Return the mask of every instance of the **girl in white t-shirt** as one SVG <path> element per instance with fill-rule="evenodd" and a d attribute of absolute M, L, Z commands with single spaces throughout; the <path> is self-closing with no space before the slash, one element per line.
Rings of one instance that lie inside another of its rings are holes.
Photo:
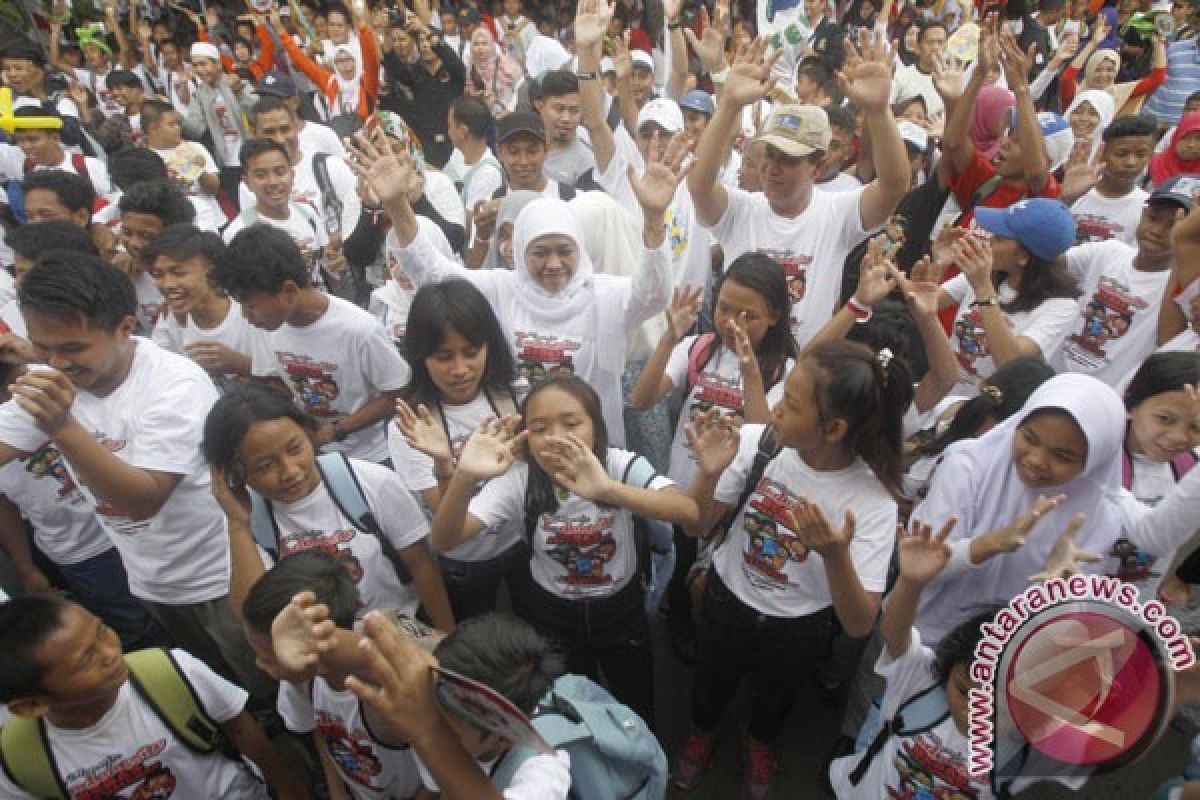
<path fill-rule="evenodd" d="M 365 609 L 398 609 L 412 616 L 420 603 L 439 630 L 453 630 L 454 622 L 443 584 L 427 545 L 428 522 L 397 474 L 376 464 L 349 458 L 346 462 L 356 487 L 369 509 L 364 519 L 352 520 L 347 509 L 354 497 L 336 497 L 330 487 L 327 469 L 318 463 L 315 441 L 317 421 L 296 407 L 286 395 L 260 386 L 245 385 L 226 393 L 213 407 L 205 423 L 203 451 L 213 471 L 212 490 L 228 520 L 232 567 L 230 597 L 234 607 L 239 609 L 251 584 L 265 571 L 256 540 L 268 539 L 282 557 L 317 548 L 338 557 L 355 580 Z M 271 531 L 254 531 L 251 491 L 262 501 Z"/>
<path fill-rule="evenodd" d="M 768 423 L 770 403 L 783 397 L 782 380 L 793 364 L 797 349 L 790 326 L 786 275 L 778 262 L 763 253 L 749 252 L 734 260 L 717 285 L 713 333 L 686 336 L 696 320 L 701 288 L 686 287 L 677 289 L 666 315 L 668 325 L 631 394 L 628 405 L 637 410 L 647 410 L 672 393 L 682 396 L 683 404 L 671 448 L 668 476 L 681 486 L 689 485 L 695 472 L 695 457 L 685 435 L 686 425 L 698 414 L 717 407 L 723 415 L 754 423 Z M 692 604 L 687 585 L 690 570 L 697 560 L 697 541 L 676 526 L 674 539 L 676 566 L 668 591 L 670 610 L 668 617 L 674 646 L 685 658 L 694 656 L 694 635 L 691 629 Z"/>
<path fill-rule="evenodd" d="M 876 354 L 863 345 L 834 340 L 804 352 L 786 380 L 783 399 L 773 407 L 770 427 L 746 424 L 739 432 L 712 409 L 688 425 L 688 436 L 697 457 L 697 472 L 689 492 L 700 508 L 700 523 L 689 532 L 708 536 L 718 522 L 732 513 L 731 523 L 717 546 L 707 578 L 700 616 L 697 665 L 692 698 L 693 726 L 673 775 L 677 788 L 695 788 L 711 763 L 715 736 L 725 711 L 743 677 L 749 681 L 750 711 L 746 744 L 746 795 L 767 796 L 779 766 L 773 748 L 805 673 L 813 671 L 828 640 L 834 614 L 850 636 L 863 636 L 873 624 L 887 575 L 898 511 L 892 494 L 901 480 L 902 414 L 914 392 L 909 369 L 886 350 Z"/>
<path fill-rule="evenodd" d="M 608 446 L 608 436 L 598 394 L 578 376 L 556 375 L 533 387 L 523 406 L 524 432 L 514 435 L 513 427 L 495 419 L 482 424 L 466 442 L 431 525 L 435 547 L 445 552 L 493 527 L 518 521 L 533 554 L 510 583 L 513 611 L 564 648 L 568 671 L 596 678 L 601 670 L 613 695 L 654 725 L 653 660 L 634 534 L 634 513 L 684 525 L 696 524 L 696 505 L 659 474 L 643 456 Z M 530 458 L 522 464 L 515 456 L 523 442 L 527 444 Z M 490 481 L 476 494 L 478 483 Z"/>
<path fill-rule="evenodd" d="M 1151 355 L 1135 373 L 1123 395 L 1128 420 L 1122 452 L 1122 486 L 1144 505 L 1155 506 L 1196 463 L 1194 448 L 1200 445 L 1200 418 L 1191 418 L 1187 386 L 1200 386 L 1200 353 L 1169 352 Z M 1107 573 L 1138 586 L 1144 603 L 1154 599 L 1160 580 L 1164 580 L 1162 567 L 1173 562 L 1174 552 L 1158 554 L 1142 551 L 1124 537 L 1113 543 L 1106 566 Z"/>
<path fill-rule="evenodd" d="M 519 400 L 514 388 L 515 366 L 502 330 L 486 298 L 468 281 L 453 280 L 423 287 L 415 295 L 409 318 L 411 335 L 406 339 L 405 360 L 411 365 L 412 377 L 397 405 L 396 422 L 388 428 L 389 450 L 393 466 L 411 490 L 418 492 L 431 513 L 435 511 L 454 470 L 455 461 L 469 436 L 488 418 L 516 415 Z M 521 520 L 513 520 L 440 554 L 439 562 L 456 620 L 462 620 L 495 609 L 497 589 L 516 561 L 528 558 Z"/>

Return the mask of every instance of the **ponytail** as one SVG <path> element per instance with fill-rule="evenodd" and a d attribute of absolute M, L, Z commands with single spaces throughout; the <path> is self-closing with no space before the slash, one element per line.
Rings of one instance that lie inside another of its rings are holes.
<path fill-rule="evenodd" d="M 893 493 L 899 490 L 902 474 L 903 416 L 913 399 L 912 373 L 907 364 L 887 349 L 875 353 L 865 346 L 840 340 L 819 344 L 803 355 L 817 368 L 815 395 L 820 417 L 825 422 L 843 418 L 847 425 L 845 444 L 872 469 L 878 479 Z"/>

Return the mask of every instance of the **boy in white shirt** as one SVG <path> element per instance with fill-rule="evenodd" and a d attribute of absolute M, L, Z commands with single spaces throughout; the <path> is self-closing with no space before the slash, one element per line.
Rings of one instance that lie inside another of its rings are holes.
<path fill-rule="evenodd" d="M 170 103 L 151 99 L 142 105 L 141 120 L 145 138 L 145 146 L 160 156 L 166 166 L 169 178 L 175 182 L 188 197 L 196 211 L 196 223 L 201 229 L 216 231 L 228 222 L 215 197 L 220 187 L 219 169 L 208 150 L 198 142 L 183 142 L 181 116 Z"/>
<path fill-rule="evenodd" d="M 147 246 L 170 225 L 192 223 L 195 217 L 195 209 L 179 189 L 166 180 L 136 182 L 128 187 L 118 203 L 120 224 L 119 239 L 130 259 L 129 272 L 137 294 L 139 331 L 146 335 L 150 334 L 162 313 L 163 297 L 148 274 L 144 252 Z"/>
<path fill-rule="evenodd" d="M 1079 244 L 1115 239 L 1132 246 L 1136 243 L 1136 233 L 1141 215 L 1142 205 L 1149 194 L 1137 185 L 1152 155 L 1157 127 L 1153 118 L 1140 115 L 1127 115 L 1118 118 L 1102 132 L 1104 147 L 1100 168 L 1089 166 L 1089 179 L 1074 189 L 1075 182 L 1069 179 L 1064 182 L 1063 201 L 1069 205 L 1076 222 Z M 1068 165 L 1068 174 L 1076 171 Z"/>
<path fill-rule="evenodd" d="M 17 295 L 32 345 L 45 363 L 32 367 L 13 383 L 13 400 L 0 406 L 0 466 L 34 452 L 48 441 L 61 453 L 71 479 L 89 499 L 100 521 L 121 554 L 132 593 L 141 600 L 178 643 L 217 669 L 231 668 L 256 699 L 273 696 L 273 683 L 254 666 L 253 656 L 226 600 L 229 590 L 229 558 L 224 516 L 210 495 L 210 476 L 200 452 L 203 420 L 218 395 L 207 375 L 192 362 L 163 350 L 148 340 L 134 337 L 136 297 L 128 276 L 93 255 L 53 252 L 42 257 L 22 280 Z"/>
<path fill-rule="evenodd" d="M 104 163 L 98 159 L 68 152 L 62 143 L 60 130 L 21 128 L 19 119 L 31 117 L 56 117 L 58 113 L 36 107 L 26 106 L 15 109 L 13 113 L 17 120 L 17 130 L 12 134 L 16 145 L 0 144 L 0 174 L 16 179 L 37 169 L 58 169 L 81 175 L 90 182 L 98 197 L 111 197 L 113 190 L 109 175 Z"/>
<path fill-rule="evenodd" d="M 288 385 L 299 405 L 322 422 L 317 432 L 317 444 L 362 460 L 381 463 L 389 459 L 384 426 L 402 389 L 408 382 L 411 372 L 378 320 L 352 303 L 314 289 L 303 256 L 290 235 L 271 226 L 256 226 L 237 234 L 212 273 L 212 280 L 240 304 L 249 323 L 268 332 L 265 346 L 253 354 L 252 375 L 279 377 Z M 249 159 L 251 173 L 257 169 L 258 159 Z"/>
<path fill-rule="evenodd" d="M 217 750 L 203 755 L 189 748 L 134 685 L 116 634 L 83 608 L 55 595 L 31 595 L 0 604 L 0 697 L 14 716 L 36 721 L 50 766 L 67 797 L 171 797 L 177 800 L 266 800 L 268 785 L 279 799 L 307 798 L 309 793 L 280 757 L 246 709 L 247 694 L 182 650 L 167 653 L 180 677 L 190 688 L 195 700 L 231 745 L 257 765 L 268 781 L 265 786 L 246 765 Z M 26 753 L 5 751 L 0 798 L 22 800 L 39 796 L 14 784 L 12 765 Z"/>

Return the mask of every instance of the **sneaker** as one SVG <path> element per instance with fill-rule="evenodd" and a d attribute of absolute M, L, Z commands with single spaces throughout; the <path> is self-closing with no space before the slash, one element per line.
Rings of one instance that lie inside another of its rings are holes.
<path fill-rule="evenodd" d="M 685 742 L 679 757 L 673 777 L 673 783 L 676 788 L 687 791 L 696 788 L 699 784 L 705 772 L 711 767 L 713 759 L 714 737 L 692 732 Z"/>
<path fill-rule="evenodd" d="M 755 742 L 747 737 L 745 745 L 745 779 L 743 787 L 743 800 L 766 800 L 770 797 L 778 770 L 778 760 L 772 748 Z"/>

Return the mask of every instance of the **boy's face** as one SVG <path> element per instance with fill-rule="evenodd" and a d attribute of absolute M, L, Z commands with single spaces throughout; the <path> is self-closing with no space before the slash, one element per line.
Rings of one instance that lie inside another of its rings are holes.
<path fill-rule="evenodd" d="M 140 86 L 120 86 L 112 87 L 112 92 L 117 102 L 129 113 L 131 109 L 138 109 L 145 98 L 144 88 Z"/>
<path fill-rule="evenodd" d="M 222 73 L 222 68 L 220 64 L 217 60 L 201 56 L 197 56 L 193 55 L 191 58 L 193 74 L 208 86 L 215 86 Z"/>
<path fill-rule="evenodd" d="M 288 110 L 278 109 L 257 114 L 254 118 L 255 136 L 270 139 L 284 146 L 293 160 L 298 159 L 299 149 L 299 128 L 296 117 Z M 354 61 L 352 55 L 349 60 Z"/>
<path fill-rule="evenodd" d="M 509 177 L 511 188 L 515 190 L 537 190 L 541 183 L 543 166 L 546 156 L 546 143 L 532 134 L 520 133 L 511 136 L 497 146 L 497 154 Z"/>
<path fill-rule="evenodd" d="M 91 391 L 95 394 L 104 394 L 117 386 L 122 375 L 121 368 L 130 343 L 130 337 L 136 327 L 136 319 L 132 316 L 127 317 L 111 332 L 92 327 L 82 317 L 67 319 L 46 316 L 33 312 L 23 312 L 28 332 L 28 338 L 41 362 L 64 373 L 77 389 Z"/>
<path fill-rule="evenodd" d="M 285 213 L 290 199 L 294 178 L 294 171 L 292 166 L 284 155 L 276 150 L 271 150 L 253 158 L 245 165 L 244 178 L 247 186 L 254 195 L 260 208 Z"/>
<path fill-rule="evenodd" d="M 276 294 L 257 292 L 237 298 L 241 306 L 243 317 L 255 327 L 271 331 L 276 330 L 286 322 L 294 306 L 296 294 L 300 291 L 293 281 L 284 281 L 284 287 Z"/>
<path fill-rule="evenodd" d="M 1122 137 L 1105 143 L 1103 154 L 1104 171 L 1114 182 L 1132 187 L 1133 183 L 1145 169 L 1153 153 L 1155 141 L 1151 135 Z"/>
<path fill-rule="evenodd" d="M 178 146 L 182 141 L 182 130 L 180 117 L 177 111 L 163 112 L 158 123 L 146 130 L 147 143 L 156 148 L 163 149 Z"/>
<path fill-rule="evenodd" d="M 167 307 L 173 314 L 184 314 L 190 312 L 198 304 L 211 297 L 213 292 L 208 276 L 208 264 L 201 256 L 181 261 L 164 255 L 159 255 L 150 266 L 148 272 L 160 293 L 164 296 Z"/>
<path fill-rule="evenodd" d="M 48 189 L 36 188 L 28 191 L 25 197 L 26 223 L 34 223 L 55 220 L 63 220 L 72 222 L 84 228 L 90 223 L 91 215 L 90 209 L 81 209 L 73 211 L 67 207 L 56 193 Z"/>
<path fill-rule="evenodd" d="M 577 91 L 559 96 L 547 97 L 543 102 L 540 109 L 546 131 L 550 139 L 561 145 L 569 145 L 573 140 L 576 134 L 576 129 L 581 121 L 582 112 L 580 96 Z"/>
<path fill-rule="evenodd" d="M 97 618 L 78 605 L 69 604 L 60 611 L 59 626 L 38 648 L 34 656 L 43 669 L 41 681 L 42 692 L 34 698 L 21 699 L 9 704 L 10 711 L 22 716 L 41 716 L 50 711 L 61 711 L 115 701 L 116 694 L 128 678 L 128 671 L 117 634 Z"/>
<path fill-rule="evenodd" d="M 124 211 L 121 216 L 120 239 L 126 250 L 135 260 L 140 259 L 141 254 L 147 245 L 161 234 L 164 227 L 163 221 L 159 217 L 149 214 L 140 212 Z"/>
<path fill-rule="evenodd" d="M 62 152 L 58 136 L 47 131 L 39 130 L 18 130 L 13 135 L 14 140 L 26 157 L 32 161 L 35 166 L 54 166 L 62 161 Z"/>
<path fill-rule="evenodd" d="M 26 59 L 20 58 L 5 58 L 0 63 L 0 80 L 19 94 L 40 89 L 43 83 L 44 73 L 41 67 Z"/>
<path fill-rule="evenodd" d="M 946 687 L 947 700 L 953 720 L 960 733 L 966 735 L 968 731 L 969 715 L 969 693 L 971 689 L 978 687 L 978 682 L 970 678 L 967 664 L 957 664 L 951 669 Z"/>
<path fill-rule="evenodd" d="M 1148 258 L 1169 258 L 1172 253 L 1171 237 L 1173 228 L 1183 211 L 1178 205 L 1169 201 L 1148 202 L 1144 208 L 1136 232 L 1137 243 L 1142 255 Z"/>

